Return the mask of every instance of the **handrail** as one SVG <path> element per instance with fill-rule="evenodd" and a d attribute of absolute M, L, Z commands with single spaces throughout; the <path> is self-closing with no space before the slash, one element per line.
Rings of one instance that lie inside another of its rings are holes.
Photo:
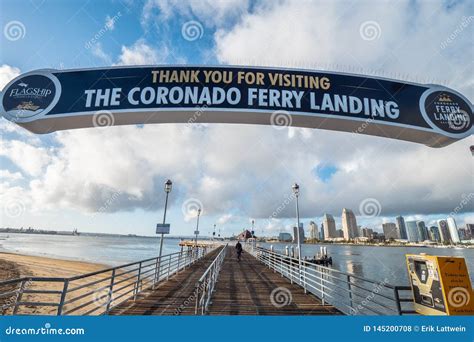
<path fill-rule="evenodd" d="M 344 313 L 352 315 L 357 314 L 376 314 L 381 315 L 392 314 L 414 314 L 412 307 L 407 309 L 401 303 L 412 303 L 411 298 L 400 298 L 400 291 L 407 291 L 412 289 L 408 286 L 396 286 L 386 283 L 366 278 L 320 265 L 316 265 L 305 260 L 301 260 L 301 269 L 297 258 L 292 257 L 277 253 L 261 247 L 252 247 L 253 254 L 268 267 L 279 273 L 294 283 L 304 288 L 305 292 L 309 292 L 320 298 L 323 304 L 329 303 Z"/>
<path fill-rule="evenodd" d="M 228 245 L 227 243 L 222 249 L 197 282 L 195 288 L 196 303 L 195 304 L 195 314 L 198 315 L 199 314 L 204 315 L 207 311 L 207 310 L 215 285 L 217 282 L 221 267 L 225 257 Z"/>
<path fill-rule="evenodd" d="M 131 298 L 136 299 L 138 294 L 150 288 L 154 289 L 159 282 L 188 267 L 217 247 L 215 245 L 202 248 L 191 248 L 159 257 L 150 258 L 85 274 L 69 277 L 23 277 L 0 282 L 0 314 L 36 314 L 28 310 L 28 306 L 46 307 L 41 314 L 73 315 L 90 314 L 108 314 L 114 307 Z"/>

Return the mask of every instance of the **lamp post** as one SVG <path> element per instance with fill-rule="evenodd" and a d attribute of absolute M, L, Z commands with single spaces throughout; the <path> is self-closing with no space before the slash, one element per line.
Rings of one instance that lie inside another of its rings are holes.
<path fill-rule="evenodd" d="M 214 241 L 216 233 L 216 224 L 214 224 L 213 239 L 212 240 Z"/>
<path fill-rule="evenodd" d="M 165 224 L 166 220 L 167 208 L 169 192 L 170 193 L 172 189 L 172 181 L 168 179 L 165 183 L 164 188 L 165 194 L 166 192 L 165 203 L 163 220 L 163 224 Z M 164 233 L 162 232 L 161 234 L 160 245 L 158 263 L 157 267 L 157 271 L 155 275 L 155 281 L 158 280 L 161 266 L 162 249 L 163 247 Z"/>
<path fill-rule="evenodd" d="M 198 248 L 197 250 L 198 245 L 197 241 L 199 232 L 199 220 L 201 212 L 201 208 L 199 208 L 198 211 L 197 219 L 197 223 L 195 233 L 195 242 L 196 254 L 196 258 L 198 253 L 197 254 Z"/>
<path fill-rule="evenodd" d="M 299 186 L 296 182 L 292 187 L 294 193 L 296 198 L 296 206 L 297 226 L 297 230 L 296 228 L 297 234 L 297 238 L 298 252 L 299 266 L 301 272 L 301 246 L 300 235 L 300 231 L 299 226 L 300 228 L 299 209 L 299 205 L 298 201 L 299 195 Z"/>

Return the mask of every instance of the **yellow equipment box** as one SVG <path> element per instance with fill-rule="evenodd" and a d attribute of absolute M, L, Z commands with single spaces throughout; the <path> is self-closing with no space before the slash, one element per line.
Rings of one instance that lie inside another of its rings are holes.
<path fill-rule="evenodd" d="M 434 256 L 422 254 L 417 255 L 411 254 L 406 254 L 407 266 L 413 295 L 415 310 L 419 313 L 425 315 L 474 315 L 474 295 L 465 261 L 463 257 L 454 257 Z"/>

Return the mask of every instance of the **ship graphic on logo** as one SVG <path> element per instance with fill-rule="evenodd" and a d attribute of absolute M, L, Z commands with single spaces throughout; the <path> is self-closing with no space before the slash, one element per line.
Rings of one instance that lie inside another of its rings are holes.
<path fill-rule="evenodd" d="M 14 109 L 20 110 L 24 110 L 35 111 L 41 106 L 37 106 L 31 101 L 25 101 L 21 103 Z"/>
<path fill-rule="evenodd" d="M 27 84 L 23 82 L 22 82 L 17 85 L 24 88 L 28 87 L 28 84 Z"/>
<path fill-rule="evenodd" d="M 453 102 L 453 101 L 450 96 L 444 93 L 442 93 L 438 98 L 438 102 Z"/>

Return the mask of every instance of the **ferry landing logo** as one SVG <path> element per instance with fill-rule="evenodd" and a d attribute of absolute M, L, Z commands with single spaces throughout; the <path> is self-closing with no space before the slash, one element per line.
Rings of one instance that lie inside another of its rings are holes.
<path fill-rule="evenodd" d="M 472 110 L 470 104 L 466 102 L 463 98 L 455 94 L 442 91 L 434 91 L 425 99 L 425 111 L 430 121 L 438 128 L 446 132 L 455 134 L 468 132 L 472 126 L 471 118 L 472 114 Z"/>

